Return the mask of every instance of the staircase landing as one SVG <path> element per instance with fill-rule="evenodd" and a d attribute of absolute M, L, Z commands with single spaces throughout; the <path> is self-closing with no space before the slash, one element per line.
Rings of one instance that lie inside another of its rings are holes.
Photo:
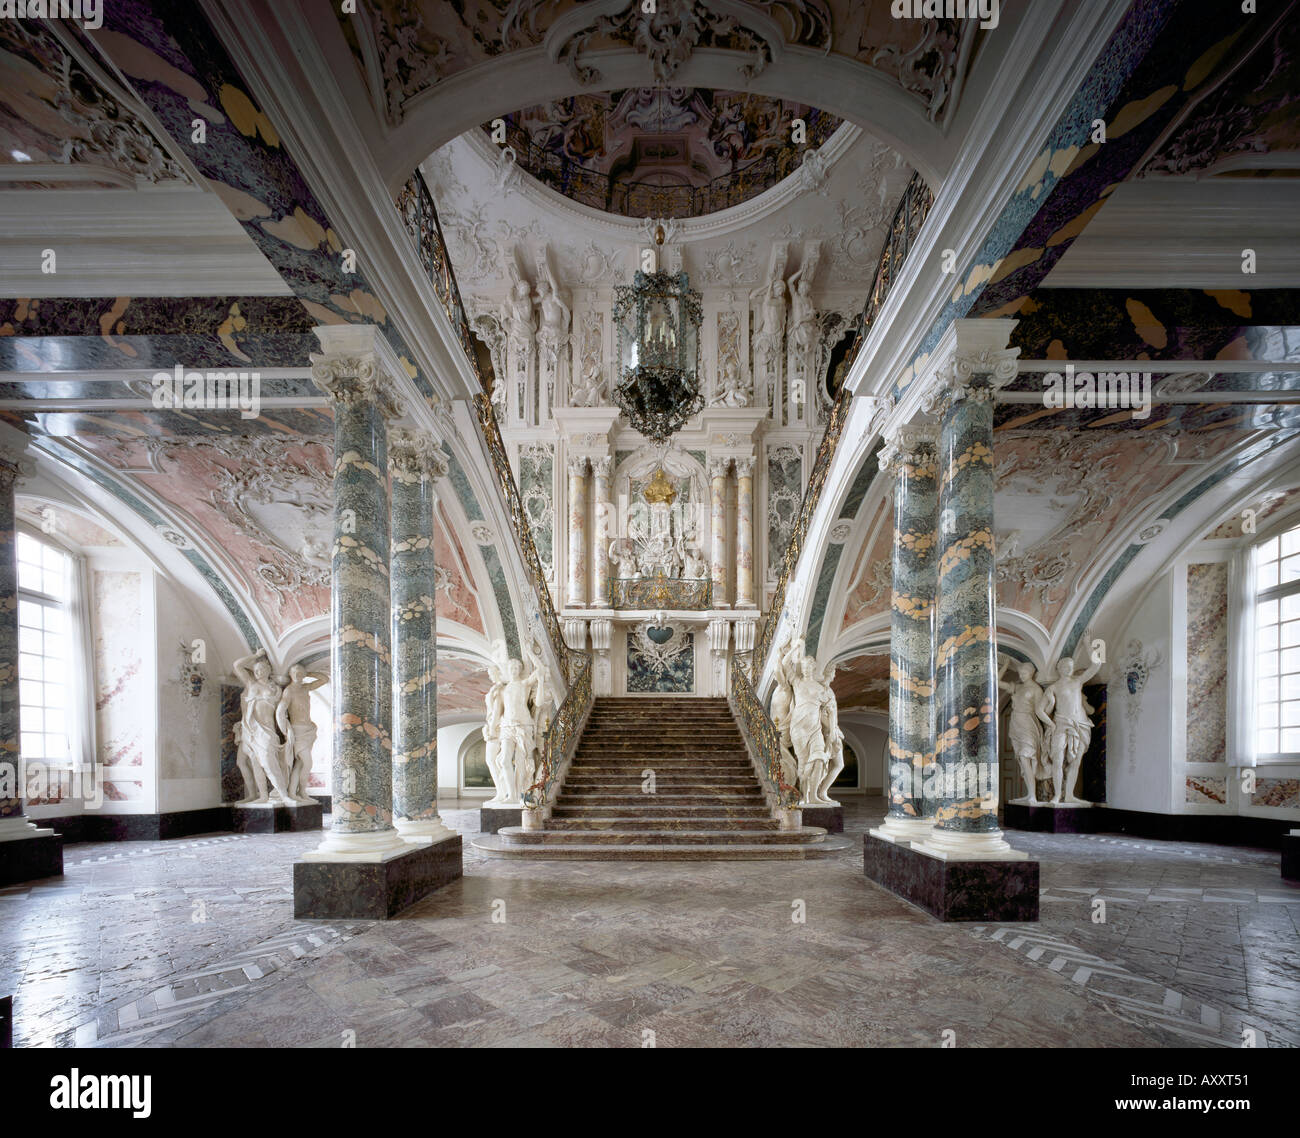
<path fill-rule="evenodd" d="M 842 846 L 838 841 L 827 842 L 825 829 L 780 830 L 768 807 L 738 727 L 725 699 L 666 697 L 597 698 L 546 828 L 536 831 L 513 826 L 472 840 L 472 846 L 492 856 L 568 860 L 796 860 L 825 855 Z"/>

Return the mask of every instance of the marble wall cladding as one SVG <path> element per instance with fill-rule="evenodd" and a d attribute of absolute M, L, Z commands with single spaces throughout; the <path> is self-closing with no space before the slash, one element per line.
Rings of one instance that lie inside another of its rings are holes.
<path fill-rule="evenodd" d="M 554 448 L 552 444 L 540 443 L 521 447 L 519 458 L 519 488 L 524 509 L 529 518 L 537 553 L 547 577 L 554 580 Z"/>
<path fill-rule="evenodd" d="M 223 802 L 234 802 L 244 796 L 243 781 L 237 767 L 234 727 L 240 722 L 242 688 L 237 684 L 222 684 L 220 688 L 220 766 L 221 798 Z"/>
<path fill-rule="evenodd" d="M 143 652 L 148 647 L 141 596 L 143 581 L 141 572 L 97 569 L 92 574 L 92 632 L 94 647 L 96 724 L 99 761 L 112 788 L 105 787 L 105 798 L 119 800 L 137 797 L 144 787 L 145 732 L 155 704 L 146 682 Z"/>
<path fill-rule="evenodd" d="M 1228 638 L 1227 633 L 1228 563 L 1191 564 L 1187 568 L 1187 683 L 1186 762 L 1225 762 Z"/>
<path fill-rule="evenodd" d="M 768 542 L 767 567 L 772 575 L 779 574 L 784 555 L 789 545 L 803 492 L 801 448 L 791 445 L 769 447 L 767 454 L 768 477 L 767 508 Z"/>
<path fill-rule="evenodd" d="M 1258 807 L 1270 807 L 1300 810 L 1300 778 L 1257 778 L 1255 791 L 1251 800 L 1252 805 Z"/>
<path fill-rule="evenodd" d="M 1185 779 L 1185 802 L 1189 804 L 1204 804 L 1223 805 L 1227 803 L 1227 776 L 1211 776 L 1189 775 Z"/>
<path fill-rule="evenodd" d="M 695 689 L 695 669 L 694 632 L 681 633 L 681 649 L 670 655 L 648 652 L 639 643 L 635 634 L 629 634 L 627 644 L 627 692 L 632 693 L 692 693 Z"/>

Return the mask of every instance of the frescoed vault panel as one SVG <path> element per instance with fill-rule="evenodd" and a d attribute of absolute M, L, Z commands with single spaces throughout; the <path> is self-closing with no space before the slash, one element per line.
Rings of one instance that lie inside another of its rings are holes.
<path fill-rule="evenodd" d="M 863 709 L 887 711 L 889 703 L 890 669 L 890 657 L 886 648 L 877 653 L 863 654 L 838 662 L 832 685 L 840 711 Z"/>
<path fill-rule="evenodd" d="M 483 662 L 439 652 L 437 664 L 437 702 L 440 715 L 455 712 L 484 712 L 486 695 L 492 684 Z"/>

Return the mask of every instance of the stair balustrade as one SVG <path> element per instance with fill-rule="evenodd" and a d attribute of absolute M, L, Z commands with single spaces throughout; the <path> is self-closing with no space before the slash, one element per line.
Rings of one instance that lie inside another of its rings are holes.
<path fill-rule="evenodd" d="M 540 811 L 552 803 L 555 790 L 567 765 L 571 760 L 588 718 L 593 702 L 591 654 L 571 651 L 573 673 L 568 690 L 542 740 L 535 782 L 523 793 L 522 800 L 528 811 Z"/>
<path fill-rule="evenodd" d="M 747 667 L 738 653 L 732 658 L 730 691 L 728 702 L 745 738 L 756 753 L 757 765 L 761 779 L 774 807 L 782 809 L 796 809 L 800 798 L 799 788 L 787 782 L 782 764 L 783 753 L 779 733 L 758 698 Z"/>

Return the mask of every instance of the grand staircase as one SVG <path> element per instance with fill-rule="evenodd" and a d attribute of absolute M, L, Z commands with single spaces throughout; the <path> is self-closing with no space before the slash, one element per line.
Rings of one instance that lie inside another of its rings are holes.
<path fill-rule="evenodd" d="M 472 842 L 476 847 L 497 856 L 590 860 L 698 860 L 799 859 L 822 854 L 827 831 L 816 827 L 782 831 L 772 817 L 739 730 L 725 699 L 654 697 L 597 698 L 548 823 L 539 831 L 510 826 Z"/>

